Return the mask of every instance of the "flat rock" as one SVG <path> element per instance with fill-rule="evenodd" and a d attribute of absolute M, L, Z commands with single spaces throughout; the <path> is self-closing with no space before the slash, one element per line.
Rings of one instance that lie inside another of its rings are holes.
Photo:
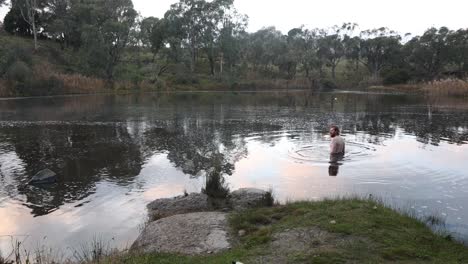
<path fill-rule="evenodd" d="M 224 250 L 228 250 L 231 246 L 228 235 L 228 227 L 227 214 L 220 212 L 199 212 L 172 216 L 155 221 L 148 224 L 132 246 L 131 249 L 146 253 L 171 253 L 189 255 L 218 253 Z"/>
<path fill-rule="evenodd" d="M 236 210 L 241 210 L 251 208 L 267 206 L 271 206 L 272 201 L 269 198 L 269 193 L 265 191 L 259 189 L 249 188 L 244 188 L 235 191 L 231 193 L 229 198 L 232 208 Z"/>
<path fill-rule="evenodd" d="M 152 221 L 163 218 L 175 215 L 196 212 L 212 211 L 214 210 L 211 204 L 207 195 L 202 193 L 193 193 L 186 196 L 180 196 L 173 198 L 158 199 L 148 204 L 147 206 L 150 220 Z"/>

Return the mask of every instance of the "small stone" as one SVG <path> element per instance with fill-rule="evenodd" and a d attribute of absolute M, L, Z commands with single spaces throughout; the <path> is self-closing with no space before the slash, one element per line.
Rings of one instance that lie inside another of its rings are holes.
<path fill-rule="evenodd" d="M 335 220 L 331 220 L 330 223 L 331 224 L 336 224 L 336 221 Z"/>
<path fill-rule="evenodd" d="M 374 206 L 373 209 L 376 210 L 377 210 L 377 206 Z"/>
<path fill-rule="evenodd" d="M 240 237 L 245 236 L 246 232 L 245 230 L 240 230 L 239 229 L 238 234 Z"/>

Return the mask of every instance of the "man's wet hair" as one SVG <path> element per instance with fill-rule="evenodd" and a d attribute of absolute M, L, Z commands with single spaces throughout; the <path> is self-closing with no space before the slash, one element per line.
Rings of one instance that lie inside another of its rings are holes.
<path fill-rule="evenodd" d="M 333 125 L 329 127 L 334 130 L 335 132 L 336 130 L 336 134 L 339 135 L 340 135 L 340 130 L 338 126 Z"/>

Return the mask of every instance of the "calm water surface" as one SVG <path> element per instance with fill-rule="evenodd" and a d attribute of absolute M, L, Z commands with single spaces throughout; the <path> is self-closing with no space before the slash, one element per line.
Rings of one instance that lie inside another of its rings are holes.
<path fill-rule="evenodd" d="M 12 238 L 24 241 L 30 247 L 41 245 L 73 250 L 97 236 L 113 246 L 124 247 L 132 243 L 146 217 L 145 205 L 154 199 L 181 195 L 183 191 L 198 192 L 204 185 L 206 171 L 213 167 L 213 160 L 221 160 L 226 179 L 232 189 L 244 187 L 272 188 L 279 200 L 315 199 L 354 194 L 379 196 L 396 206 L 411 208 L 420 215 L 437 214 L 446 218 L 448 230 L 465 239 L 468 235 L 468 102 L 459 99 L 434 102 L 415 96 L 339 93 L 314 94 L 302 91 L 257 93 L 186 93 L 113 96 L 107 95 L 0 100 L 0 251 L 10 252 Z M 347 143 L 347 156 L 338 166 L 330 165 L 328 156 L 329 140 L 326 136 L 329 124 L 338 124 L 343 127 L 343 135 Z M 48 187 L 28 187 L 24 184 L 37 172 L 46 167 L 59 173 L 59 183 Z"/>

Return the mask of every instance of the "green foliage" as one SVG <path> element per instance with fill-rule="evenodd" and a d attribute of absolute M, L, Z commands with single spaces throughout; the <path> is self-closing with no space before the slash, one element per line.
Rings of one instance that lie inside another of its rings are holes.
<path fill-rule="evenodd" d="M 0 76 L 6 73 L 14 63 L 19 61 L 25 64 L 29 68 L 32 64 L 32 50 L 22 45 L 8 44 L 1 49 L 0 50 Z"/>
<path fill-rule="evenodd" d="M 308 82 L 307 87 L 324 88 L 351 87 L 373 84 L 393 84 L 440 79 L 446 77 L 466 78 L 468 74 L 468 29 L 454 31 L 444 27 L 438 29 L 432 28 L 404 43 L 400 35 L 384 27 L 356 32 L 357 24 L 348 23 L 326 29 L 293 28 L 285 34 L 273 27 L 266 27 L 252 33 L 244 32 L 248 22 L 247 17 L 235 10 L 232 0 L 182 0 L 172 5 L 163 18 L 149 17 L 145 18 L 139 17 L 133 7 L 132 0 L 100 0 L 92 1 L 70 0 L 38 0 L 36 9 L 32 10 L 36 27 L 40 28 L 39 38 L 46 38 L 32 56 L 30 51 L 12 53 L 0 42 L 0 73 L 2 77 L 17 59 L 25 63 L 33 70 L 38 63 L 44 62 L 58 73 L 79 74 L 92 78 L 106 79 L 108 84 L 119 82 L 126 83 L 118 87 L 138 87 L 143 83 L 150 86 L 164 87 L 163 83 L 186 89 L 206 87 L 238 87 L 240 83 L 271 83 Z M 18 0 L 13 3 L 3 25 L 13 35 L 32 37 L 34 31 L 29 21 L 22 16 L 20 9 L 30 6 L 31 0 Z M 32 59 L 22 58 L 23 54 L 29 54 Z M 22 46 L 29 50 L 34 45 Z"/>
<path fill-rule="evenodd" d="M 410 74 L 407 70 L 403 69 L 393 69 L 383 74 L 383 84 L 388 85 L 400 84 L 404 84 L 408 82 L 411 78 Z"/>
<path fill-rule="evenodd" d="M 4 18 L 3 25 L 5 31 L 11 34 L 14 34 L 22 36 L 30 36 L 32 35 L 32 31 L 31 27 L 22 17 L 20 9 L 16 7 L 12 7 L 9 11 Z"/>
<path fill-rule="evenodd" d="M 226 198 L 229 194 L 229 188 L 225 182 L 225 179 L 223 173 L 223 169 L 221 164 L 218 158 L 215 158 L 215 165 L 212 169 L 206 176 L 206 182 L 205 187 L 201 191 L 210 197 L 218 199 L 222 199 Z"/>
<path fill-rule="evenodd" d="M 364 58 L 364 64 L 368 69 L 374 79 L 378 79 L 380 76 L 380 72 L 386 67 L 390 67 L 397 64 L 399 58 L 401 58 L 400 54 L 401 46 L 400 42 L 401 38 L 395 33 L 384 28 L 366 31 L 364 33 L 365 38 L 361 40 L 360 46 L 361 52 L 360 56 Z"/>
<path fill-rule="evenodd" d="M 29 85 L 32 79 L 32 71 L 28 65 L 24 62 L 20 60 L 16 61 L 10 66 L 6 72 L 5 76 L 8 81 L 13 82 L 19 85 Z"/>

